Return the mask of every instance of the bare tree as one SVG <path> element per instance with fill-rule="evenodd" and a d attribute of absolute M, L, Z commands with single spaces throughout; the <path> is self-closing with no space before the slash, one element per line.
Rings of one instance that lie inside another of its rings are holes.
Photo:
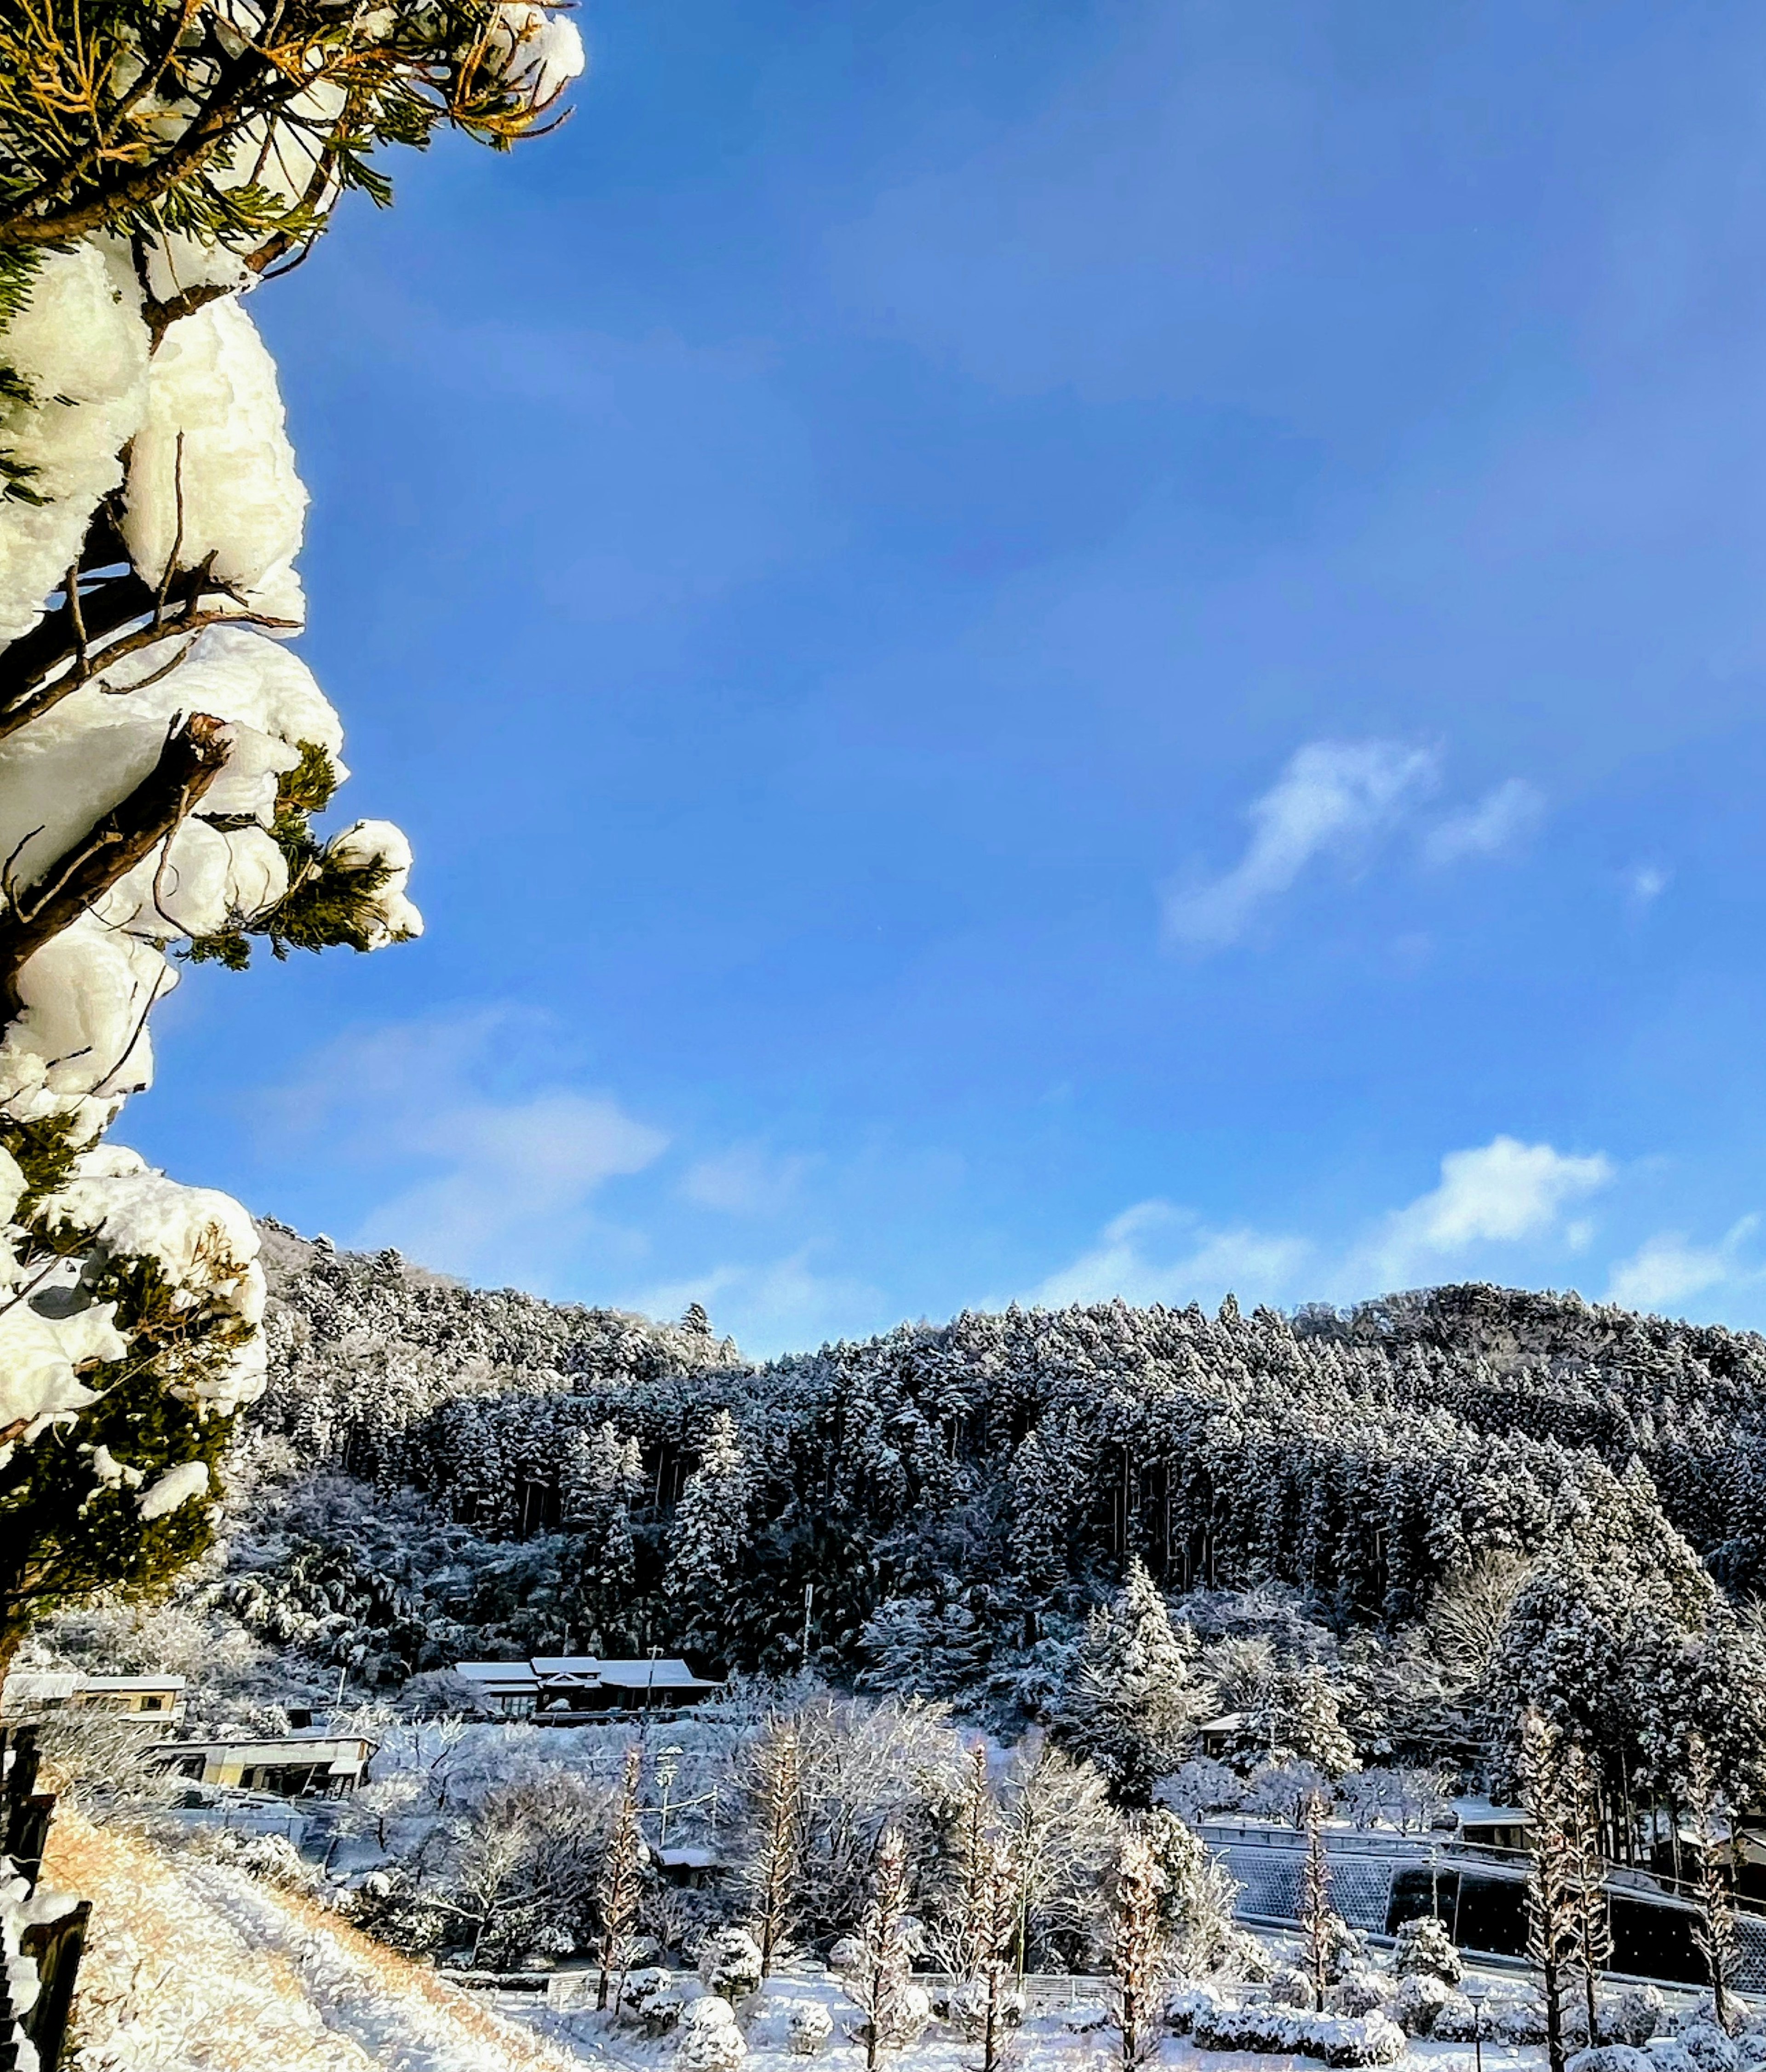
<path fill-rule="evenodd" d="M 1573 1912 L 1572 1961 L 1583 1976 L 1589 2046 L 1597 2042 L 1597 1985 L 1599 1976 L 1611 1964 L 1613 1947 L 1608 1906 L 1603 1883 L 1606 1870 L 1595 1766 L 1581 1742 L 1572 1742 L 1563 1753 L 1562 1773 L 1570 1903 Z"/>
<path fill-rule="evenodd" d="M 752 1847 L 743 1870 L 743 1881 L 749 1894 L 756 1938 L 761 1951 L 761 1975 L 767 1978 L 796 1918 L 803 1855 L 802 1765 L 801 1741 L 794 1724 L 774 1720 L 758 1737 L 751 1749 L 755 1818 Z"/>
<path fill-rule="evenodd" d="M 1146 1839 L 1131 1831 L 1123 1836 L 1109 1889 L 1113 2013 L 1121 2036 L 1122 2063 L 1126 2067 L 1138 2066 L 1150 2059 L 1158 2047 L 1160 2024 L 1160 1994 L 1169 1971 L 1170 1949 L 1163 1926 L 1161 1901 L 1165 1881 Z"/>
<path fill-rule="evenodd" d="M 613 2010 L 617 2013 L 631 1958 L 631 1943 L 640 1901 L 644 1852 L 639 1827 L 640 1753 L 636 1744 L 627 1750 L 623 1793 L 604 1860 L 598 1894 L 602 1926 L 596 2008 L 607 2009 L 612 1975 L 618 1971 L 618 1985 Z"/>
<path fill-rule="evenodd" d="M 1740 1962 L 1733 1891 L 1721 1861 L 1727 1838 L 1720 1833 L 1717 1815 L 1717 1786 L 1708 1749 L 1702 1737 L 1694 1735 L 1689 1743 L 1685 1790 L 1700 1854 L 1694 1939 L 1705 1960 L 1712 1988 L 1714 2008 L 1719 2027 L 1729 2033 L 1734 2025 L 1733 1985 Z"/>
<path fill-rule="evenodd" d="M 864 2044 L 867 2072 L 874 2072 L 882 2052 L 903 2041 L 911 2021 L 912 1936 L 908 1920 L 909 1885 L 905 1840 L 899 1828 L 889 1827 L 879 1837 L 871 1898 L 858 1933 L 862 1956 L 847 1985 L 848 1996 L 864 2018 L 856 2037 Z"/>
<path fill-rule="evenodd" d="M 1531 1845 L 1528 1881 L 1529 1924 L 1528 1954 L 1540 1971 L 1546 2013 L 1549 2072 L 1564 2072 L 1565 2051 L 1561 1997 L 1563 1971 L 1575 1960 L 1577 1923 L 1574 1851 L 1566 1815 L 1562 1754 L 1558 1732 L 1540 1712 L 1529 1708 L 1522 1716 L 1518 1766 L 1524 1805 L 1529 1815 Z"/>
<path fill-rule="evenodd" d="M 1101 1778 L 1089 1766 L 1077 1764 L 1045 1738 L 1029 1741 L 1004 1775 L 999 1831 L 1011 1852 L 1018 1889 L 1017 1966 L 1022 1972 L 1034 1956 L 1050 1946 L 1081 1946 L 1094 1939 L 1100 1924 L 1100 1885 L 1117 1848 L 1122 1830 L 1120 1818 L 1109 1804 Z"/>
<path fill-rule="evenodd" d="M 1336 1935 L 1336 1915 L 1332 1904 L 1332 1873 L 1324 1843 L 1325 1803 L 1321 1794 L 1315 1793 L 1307 1799 L 1304 1819 L 1307 1841 L 1300 1884 L 1299 1922 L 1307 1975 L 1311 1983 L 1316 2008 L 1323 2011 Z"/>
<path fill-rule="evenodd" d="M 1020 1931 L 1020 1880 L 1015 1852 L 999 1832 L 1000 1809 L 991 1787 L 986 1745 L 978 1741 L 969 1749 L 968 1775 L 954 1836 L 951 1903 L 941 1954 L 957 1984 L 964 2025 L 979 2029 L 983 2053 L 982 2072 L 994 2072 L 999 2059 L 1007 1986 Z"/>

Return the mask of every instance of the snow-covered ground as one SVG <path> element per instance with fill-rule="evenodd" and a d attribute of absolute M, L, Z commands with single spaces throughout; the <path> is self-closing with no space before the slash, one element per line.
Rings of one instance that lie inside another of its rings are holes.
<path fill-rule="evenodd" d="M 835 1980 L 819 1967 L 787 1967 L 742 2008 L 747 2047 L 743 2072 L 863 2072 L 865 2050 L 850 2034 L 861 2019 Z M 1109 2025 L 1101 1982 L 1076 1979 L 1031 1987 L 1023 2026 L 1012 2032 L 1000 2058 L 1004 2067 L 1104 2068 L 1121 2064 L 1120 2037 Z M 632 2072 L 671 2072 L 677 2062 L 675 2037 L 648 2038 L 632 2025 L 591 2011 L 559 2012 L 536 1994 L 505 1993 L 492 1996 L 499 2011 L 584 2062 Z M 1187 2039 L 1166 2035 L 1150 2064 L 1204 2072 L 1323 2072 L 1315 2061 L 1302 2058 L 1201 2050 Z M 893 2072 L 978 2072 L 980 2044 L 952 2026 L 934 2021 L 916 2043 L 884 2058 Z M 792 2054 L 788 2042 L 788 2007 L 805 2000 L 825 2006 L 832 2021 L 831 2040 L 812 2058 Z M 1418 2039 L 1396 2072 L 1474 2072 L 1474 2052 L 1468 2047 Z M 1486 2042 L 1481 2053 L 1485 2072 L 1535 2072 L 1545 2063 L 1543 2049 Z M 681 1974 L 680 1984 L 688 1996 L 702 1990 L 693 1974 Z"/>
<path fill-rule="evenodd" d="M 95 1828 L 64 1807 L 55 1820 L 45 1882 L 75 1889 L 93 1901 L 92 1938 L 81 1970 L 72 2072 L 563 2072 L 582 2060 L 358 1934 L 302 1897 L 196 1855 L 167 1855 L 114 1828 Z"/>

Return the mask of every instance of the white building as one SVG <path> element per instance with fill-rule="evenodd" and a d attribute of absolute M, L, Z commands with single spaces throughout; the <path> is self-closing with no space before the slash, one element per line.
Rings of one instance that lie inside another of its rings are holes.
<path fill-rule="evenodd" d="M 156 1765 L 204 1786 L 269 1792 L 284 1797 L 340 1797 L 353 1792 L 363 1780 L 377 1744 L 364 1737 L 317 1732 L 276 1737 L 167 1743 L 154 1753 Z"/>
<path fill-rule="evenodd" d="M 513 1662 L 461 1662 L 455 1673 L 477 1688 L 484 1708 L 513 1717 L 532 1717 L 540 1724 L 575 1724 L 586 1719 L 638 1711 L 678 1712 L 722 1691 L 721 1682 L 697 1677 L 682 1659 L 660 1657 L 624 1660 L 568 1655 Z"/>

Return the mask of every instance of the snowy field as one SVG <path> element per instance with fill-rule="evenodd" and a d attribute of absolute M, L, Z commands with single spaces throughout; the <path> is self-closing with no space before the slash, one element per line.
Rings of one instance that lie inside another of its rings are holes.
<path fill-rule="evenodd" d="M 860 2019 L 834 1980 L 819 1970 L 788 1968 L 743 2008 L 743 2072 L 803 2072 L 814 2066 L 829 2072 L 864 2072 L 865 2049 L 850 2033 Z M 1031 1988 L 1023 2025 L 1012 2032 L 999 2057 L 1002 2069 L 1029 2066 L 1105 2069 L 1122 2065 L 1120 2038 L 1109 2023 L 1104 1986 L 1097 1980 L 1074 1980 Z M 675 2072 L 675 2037 L 646 2038 L 630 2025 L 591 2012 L 558 2012 L 533 1994 L 495 1995 L 498 2010 L 583 2062 L 620 2067 L 620 2072 Z M 1303 2057 L 1201 2050 L 1187 2039 L 1167 2035 L 1147 2063 L 1214 2072 L 1324 2072 L 1319 2061 Z M 903 2072 L 979 2072 L 980 2044 L 949 2025 L 934 2021 L 918 2042 L 884 2057 L 883 2063 Z M 789 2009 L 806 2000 L 824 2007 L 832 2024 L 829 2040 L 813 2058 L 796 2054 L 788 2045 Z M 1416 2040 L 1402 2062 L 1422 2072 L 1474 2072 L 1474 2053 L 1468 2047 Z M 1486 2043 L 1482 2052 L 1486 2072 L 1535 2072 L 1546 2061 L 1542 2049 Z M 681 1974 L 681 1988 L 690 1995 L 701 1990 L 693 1974 Z"/>

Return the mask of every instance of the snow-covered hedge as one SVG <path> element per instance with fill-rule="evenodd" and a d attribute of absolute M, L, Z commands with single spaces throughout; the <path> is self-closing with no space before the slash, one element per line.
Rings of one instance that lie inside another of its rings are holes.
<path fill-rule="evenodd" d="M 1311 2056 L 1332 2066 L 1382 2066 L 1396 2063 L 1405 2055 L 1407 2039 L 1396 2024 L 1378 2012 L 1361 2017 L 1310 2014 L 1272 2006 L 1234 2008 L 1221 2007 L 1197 2011 L 1189 2033 L 1200 2049 Z"/>

